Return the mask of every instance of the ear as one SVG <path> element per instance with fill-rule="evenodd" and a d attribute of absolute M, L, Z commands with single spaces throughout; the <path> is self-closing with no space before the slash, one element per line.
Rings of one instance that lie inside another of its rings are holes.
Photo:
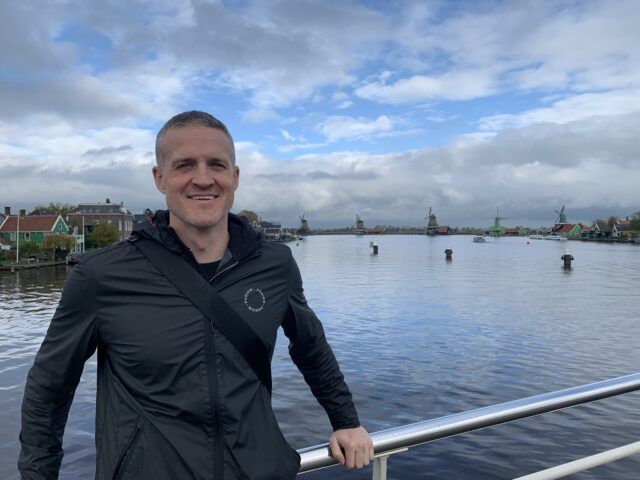
<path fill-rule="evenodd" d="M 159 166 L 155 166 L 152 168 L 152 172 L 156 186 L 156 187 L 161 193 L 165 194 L 164 176 L 163 175 L 162 171 Z"/>
<path fill-rule="evenodd" d="M 234 169 L 235 179 L 234 190 L 238 190 L 237 189 L 239 185 L 240 174 L 240 170 L 238 166 L 235 166 Z"/>

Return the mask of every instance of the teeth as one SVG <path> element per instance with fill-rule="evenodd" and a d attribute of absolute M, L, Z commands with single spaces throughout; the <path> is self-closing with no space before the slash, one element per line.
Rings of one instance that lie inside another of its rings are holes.
<path fill-rule="evenodd" d="M 201 196 L 203 195 L 192 195 L 194 196 L 189 196 L 190 199 L 201 200 L 211 200 L 217 198 L 217 195 Z"/>

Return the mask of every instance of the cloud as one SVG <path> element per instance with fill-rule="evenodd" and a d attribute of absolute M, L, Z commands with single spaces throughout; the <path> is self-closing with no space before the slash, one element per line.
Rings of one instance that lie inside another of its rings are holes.
<path fill-rule="evenodd" d="M 597 116 L 617 116 L 640 111 L 640 89 L 629 90 L 597 93 L 587 93 L 569 96 L 554 102 L 548 107 L 537 108 L 517 114 L 500 114 L 481 118 L 478 123 L 481 130 L 493 131 L 539 123 L 549 122 L 558 123 L 566 123 Z"/>
<path fill-rule="evenodd" d="M 317 128 L 327 139 L 327 141 L 332 142 L 348 139 L 363 139 L 375 137 L 375 136 L 392 132 L 393 128 L 393 124 L 390 118 L 385 115 L 381 115 L 373 121 L 362 117 L 334 116 L 327 117 Z"/>
<path fill-rule="evenodd" d="M 366 84 L 356 89 L 355 93 L 358 97 L 383 103 L 397 104 L 433 100 L 465 100 L 489 95 L 494 92 L 492 72 L 486 68 L 473 71 L 463 71 L 433 76 L 423 75 L 415 75 L 409 78 L 401 79 L 392 84 L 384 80 Z"/>
<path fill-rule="evenodd" d="M 93 148 L 88 150 L 82 154 L 82 157 L 93 156 L 101 156 L 105 155 L 109 156 L 133 150 L 133 147 L 130 145 L 123 145 L 118 147 L 113 147 Z"/>

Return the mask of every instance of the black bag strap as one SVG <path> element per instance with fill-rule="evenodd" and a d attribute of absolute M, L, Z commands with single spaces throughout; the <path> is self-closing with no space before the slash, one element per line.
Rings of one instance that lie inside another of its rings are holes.
<path fill-rule="evenodd" d="M 131 243 L 212 323 L 231 343 L 242 355 L 249 364 L 271 395 L 272 383 L 270 364 L 270 357 L 267 347 L 257 334 L 233 308 L 188 262 L 167 250 L 156 242 L 145 238 L 136 236 L 130 239 Z"/>

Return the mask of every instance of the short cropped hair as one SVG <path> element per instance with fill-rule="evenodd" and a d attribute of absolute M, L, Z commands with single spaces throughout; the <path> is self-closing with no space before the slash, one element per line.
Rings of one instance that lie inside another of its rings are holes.
<path fill-rule="evenodd" d="M 235 165 L 235 152 L 233 139 L 225 124 L 212 115 L 202 111 L 191 110 L 177 114 L 167 121 L 158 132 L 155 146 L 156 162 L 159 167 L 162 167 L 164 162 L 164 152 L 162 142 L 167 131 L 172 128 L 178 128 L 193 125 L 200 125 L 222 131 L 227 136 L 231 143 L 232 155 L 232 160 Z"/>

